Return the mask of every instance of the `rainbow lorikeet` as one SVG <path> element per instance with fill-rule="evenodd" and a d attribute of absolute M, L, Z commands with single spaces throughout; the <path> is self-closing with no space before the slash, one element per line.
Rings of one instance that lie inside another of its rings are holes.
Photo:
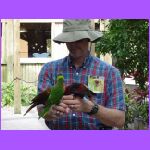
<path fill-rule="evenodd" d="M 59 104 L 61 99 L 63 95 L 68 95 L 72 94 L 75 96 L 73 97 L 78 97 L 82 98 L 86 97 L 90 98 L 96 94 L 94 93 L 93 92 L 89 90 L 87 86 L 81 83 L 73 83 L 70 85 L 63 88 L 63 86 L 62 81 L 63 83 L 62 79 L 60 83 L 59 78 L 61 77 L 58 77 L 58 80 L 56 85 L 50 89 L 51 88 L 48 88 L 44 91 L 39 94 L 34 98 L 32 100 L 31 105 L 27 111 L 26 110 L 26 114 L 34 107 L 40 104 L 46 105 L 45 106 L 45 112 L 49 112 L 48 111 L 51 105 L 57 105 Z M 42 118 L 45 113 L 43 112 L 41 116 Z M 55 93 L 54 96 L 50 96 L 54 94 L 51 93 Z M 54 91 L 56 92 L 51 92 Z M 54 90 L 55 89 L 57 90 Z"/>
<path fill-rule="evenodd" d="M 81 83 L 73 83 L 70 85 L 65 87 L 64 95 L 68 95 L 73 94 L 75 98 L 76 97 L 80 97 L 81 98 L 86 97 L 90 98 L 96 94 L 94 93 L 93 92 L 89 90 L 87 86 Z"/>
<path fill-rule="evenodd" d="M 43 117 L 48 113 L 49 109 L 52 105 L 57 105 L 59 104 L 61 99 L 62 99 L 62 97 L 64 94 L 64 86 L 63 88 L 64 77 L 62 75 L 58 75 L 57 77 L 57 81 L 56 85 L 51 88 L 51 89 L 49 88 L 45 91 L 41 93 L 34 98 L 31 103 L 31 105 L 27 111 L 26 111 L 25 115 L 34 107 L 37 105 L 42 104 L 46 105 L 45 106 L 43 111 L 39 114 L 39 118 L 42 117 Z"/>

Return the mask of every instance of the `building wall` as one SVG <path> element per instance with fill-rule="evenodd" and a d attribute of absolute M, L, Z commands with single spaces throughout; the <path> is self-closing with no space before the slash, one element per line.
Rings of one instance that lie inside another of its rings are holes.
<path fill-rule="evenodd" d="M 20 78 L 25 81 L 29 82 L 36 81 L 38 77 L 39 72 L 41 68 L 46 62 L 59 59 L 64 57 L 64 56 L 68 55 L 68 51 L 65 44 L 58 44 L 53 42 L 53 40 L 51 40 L 51 51 L 52 53 L 51 58 L 42 58 L 42 60 L 37 58 L 35 64 L 35 59 L 33 58 L 27 58 L 27 50 L 27 43 L 24 41 L 20 39 L 21 52 L 20 53 L 20 62 L 21 70 L 20 68 L 21 74 Z M 15 41 L 13 41 L 13 19 L 8 19 L 6 20 L 2 20 L 2 66 L 2 82 L 9 82 L 13 80 L 13 71 L 14 73 L 13 66 L 14 57 L 13 54 L 13 46 Z M 20 22 L 23 23 L 31 22 L 38 23 L 36 22 L 48 23 L 48 22 L 52 24 L 51 33 L 51 39 L 52 39 L 60 33 L 62 32 L 63 26 L 62 19 L 38 19 L 21 19 Z M 106 61 L 109 63 L 111 63 L 111 56 L 109 55 L 105 56 L 102 57 L 104 61 Z M 18 29 L 19 31 L 21 30 L 19 29 Z M 26 57 L 26 58 L 23 58 L 24 57 Z"/>
<path fill-rule="evenodd" d="M 22 78 L 20 79 L 25 80 L 21 83 L 25 84 L 27 82 L 24 82 L 24 81 L 30 82 L 35 81 L 38 79 L 38 75 L 41 68 L 46 62 L 62 58 L 67 55 L 68 55 L 68 51 L 65 45 L 66 44 L 60 44 L 62 45 L 57 44 L 52 41 L 51 40 L 52 55 L 49 59 L 45 58 L 42 58 L 42 60 L 37 58 L 35 64 L 35 58 L 27 58 L 28 56 L 28 51 L 27 53 L 28 47 L 27 42 L 21 39 L 20 40 L 20 58 L 21 76 L 18 78 Z M 14 77 L 13 76 L 13 71 L 14 73 L 13 66 L 14 57 L 13 50 L 13 42 L 16 42 L 14 41 L 13 40 L 13 19 L 8 19 L 4 20 L 3 18 L 2 23 L 2 57 L 1 61 L 2 75 L 2 82 L 9 82 L 13 81 Z M 43 24 L 43 20 L 46 24 L 47 23 L 49 22 L 52 23 L 52 31 L 51 35 L 52 39 L 58 34 L 62 32 L 62 27 L 63 27 L 61 19 L 55 19 L 33 20 L 23 19 L 19 21 L 22 22 L 26 22 L 24 23 L 30 22 L 34 22 L 34 23 L 42 21 Z"/>
<path fill-rule="evenodd" d="M 51 40 L 52 38 L 51 44 L 52 42 L 52 59 L 55 60 L 62 58 L 68 55 L 68 53 L 69 53 L 65 44 L 58 44 L 54 42 L 53 43 L 53 38 L 57 36 L 58 34 L 62 33 L 63 27 L 63 26 L 62 22 L 53 22 L 52 25 L 52 29 L 51 38 L 52 36 Z"/>

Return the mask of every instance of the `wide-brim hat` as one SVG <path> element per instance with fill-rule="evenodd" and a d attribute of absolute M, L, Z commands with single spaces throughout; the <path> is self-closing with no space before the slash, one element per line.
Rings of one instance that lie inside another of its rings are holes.
<path fill-rule="evenodd" d="M 93 30 L 91 26 L 91 22 L 90 19 L 68 19 L 63 21 L 63 32 L 55 37 L 53 40 L 54 42 L 58 43 L 62 43 L 73 42 L 83 39 L 89 39 L 90 42 L 94 42 L 103 35 L 102 34 L 102 33 L 98 31 Z"/>

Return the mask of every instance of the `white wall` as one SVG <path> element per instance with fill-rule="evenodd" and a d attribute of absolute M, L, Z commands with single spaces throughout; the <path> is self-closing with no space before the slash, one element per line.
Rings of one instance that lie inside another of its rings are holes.
<path fill-rule="evenodd" d="M 54 60 L 62 58 L 68 55 L 68 53 L 69 53 L 65 44 L 58 44 L 54 42 L 53 43 L 54 36 L 55 38 L 58 34 L 62 33 L 63 27 L 63 26 L 62 22 L 52 22 L 52 27 L 51 31 L 52 31 L 51 37 L 52 41 L 51 40 L 52 45 L 52 49 L 51 51 L 52 55 L 52 59 Z"/>

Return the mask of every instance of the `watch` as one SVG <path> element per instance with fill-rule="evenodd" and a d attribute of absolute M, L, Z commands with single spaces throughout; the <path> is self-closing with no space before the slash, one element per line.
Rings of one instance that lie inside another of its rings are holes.
<path fill-rule="evenodd" d="M 98 104 L 94 104 L 94 105 L 89 113 L 88 111 L 87 114 L 89 115 L 93 115 L 97 113 L 99 109 L 99 108 Z"/>

